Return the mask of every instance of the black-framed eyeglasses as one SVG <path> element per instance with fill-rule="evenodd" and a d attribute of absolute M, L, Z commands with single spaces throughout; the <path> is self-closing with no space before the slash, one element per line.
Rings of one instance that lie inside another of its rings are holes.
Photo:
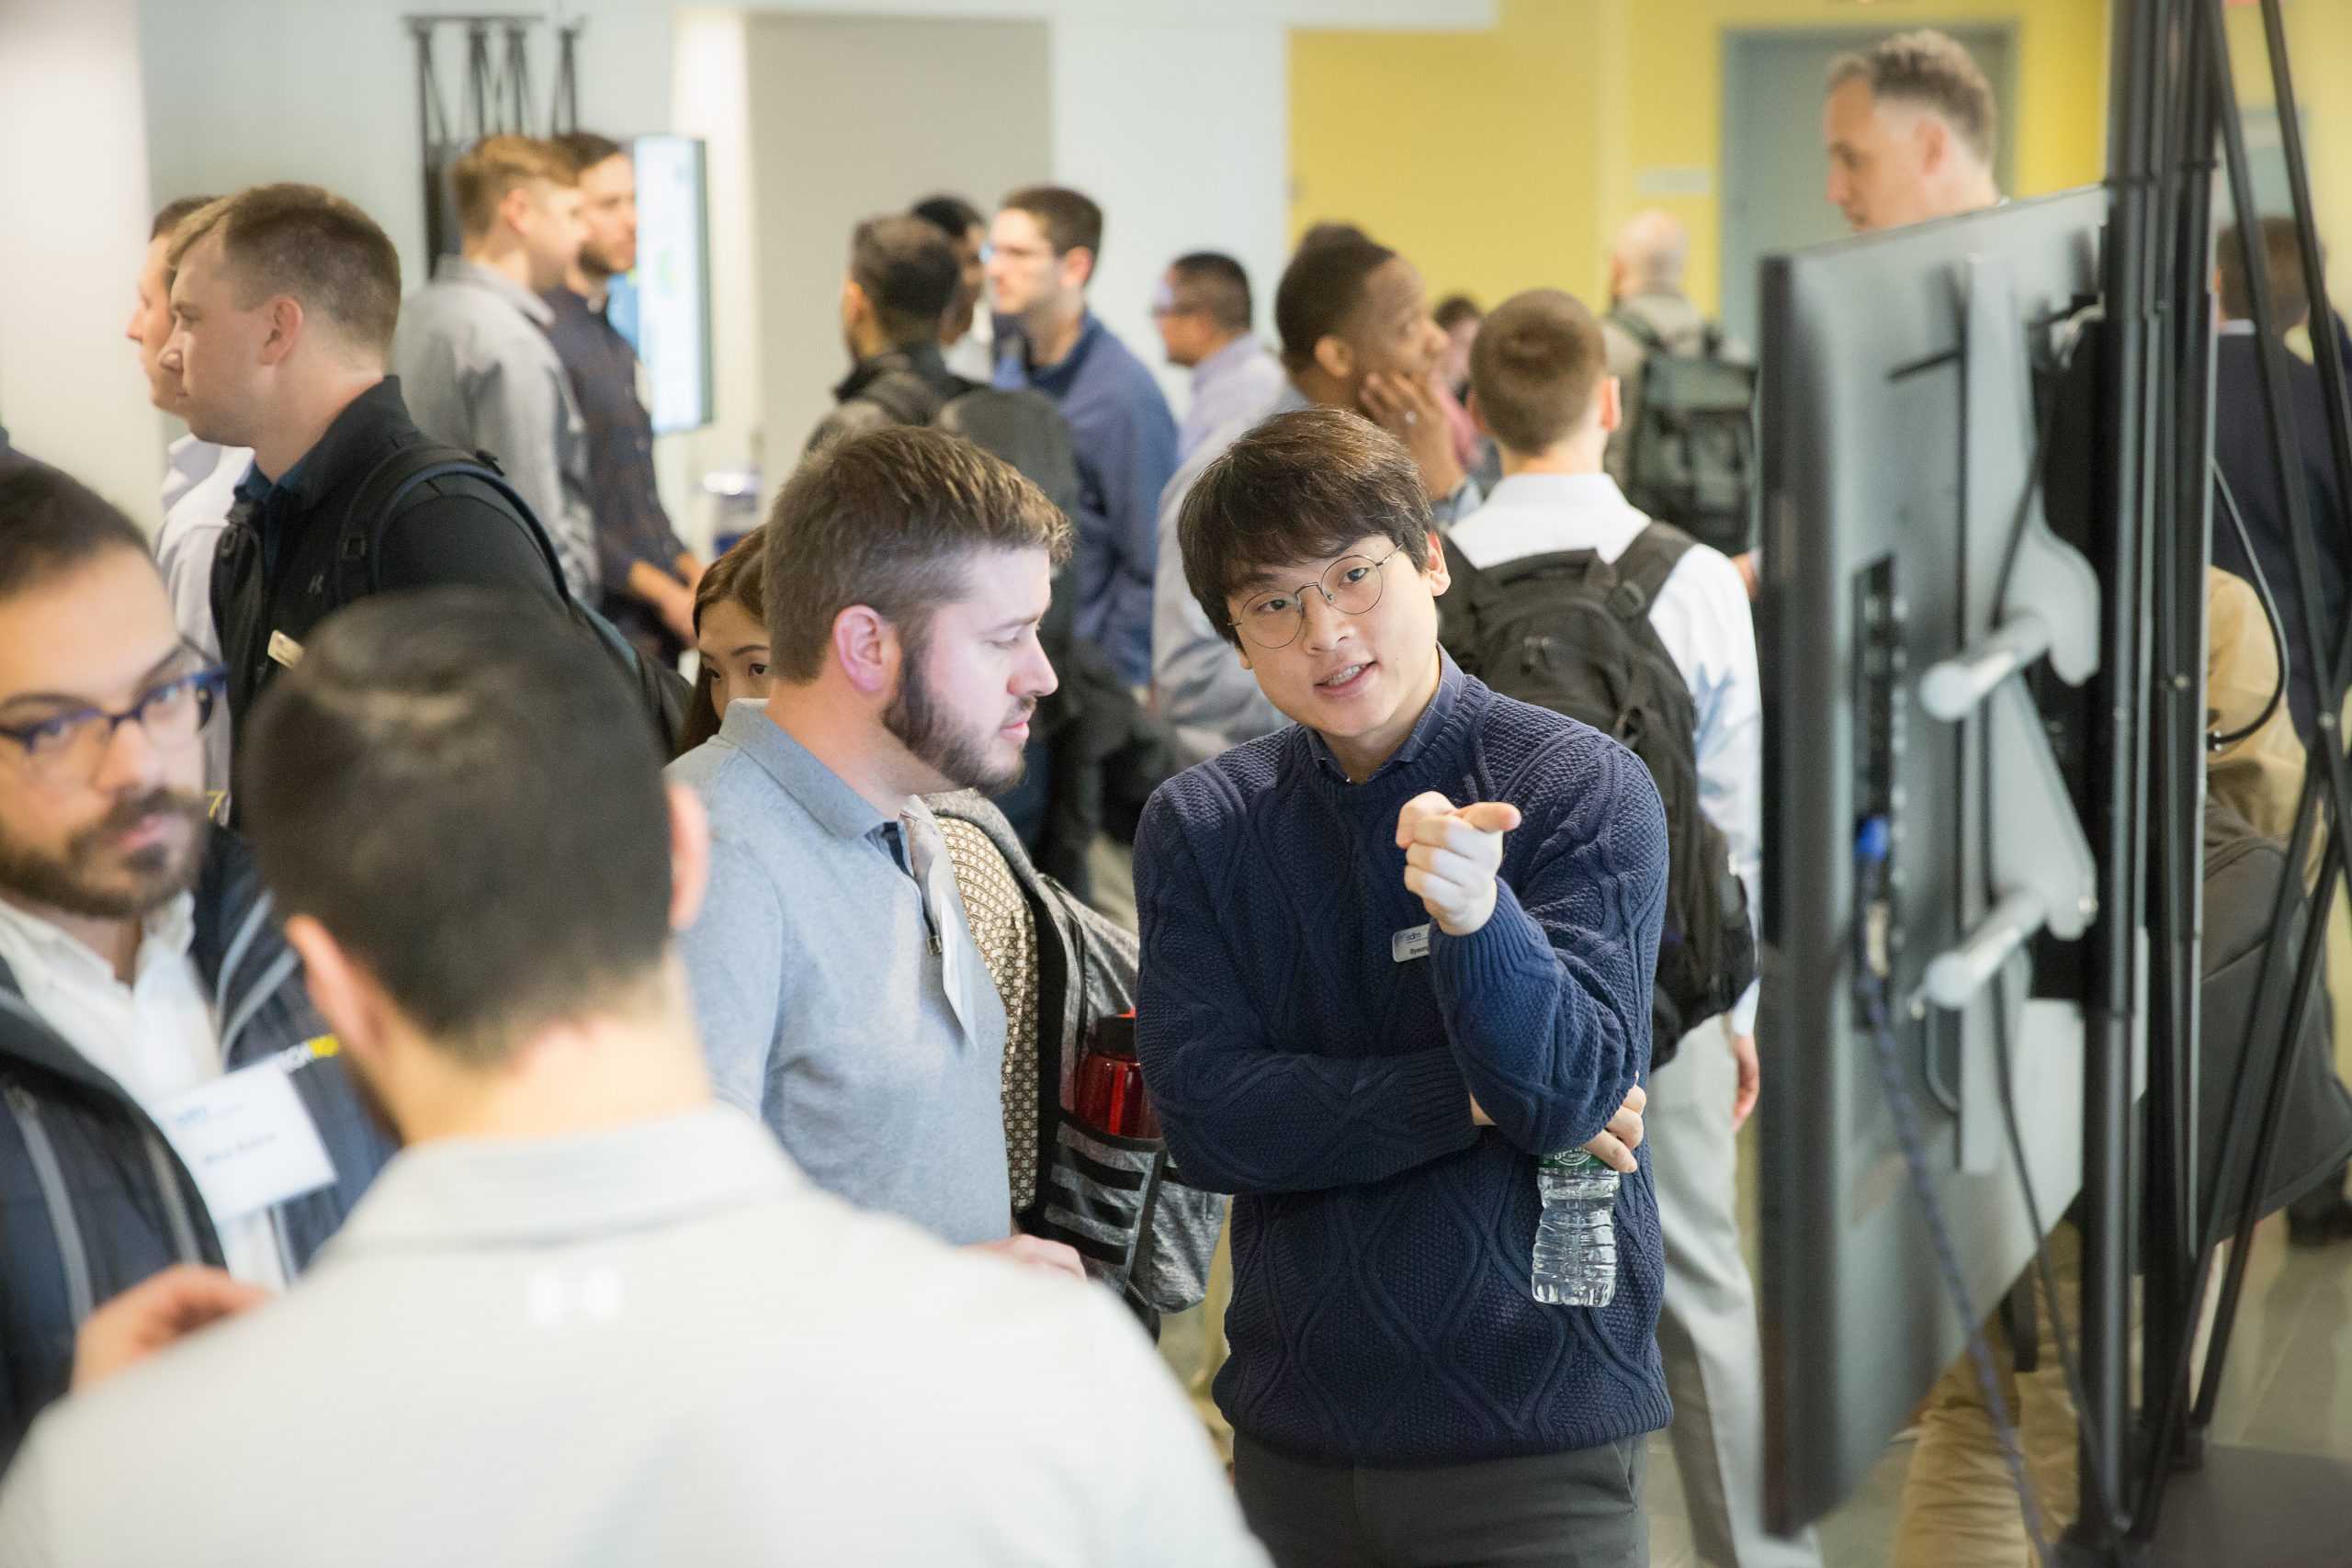
<path fill-rule="evenodd" d="M 1267 592 L 1249 601 L 1237 619 L 1237 627 L 1252 646 L 1270 651 L 1284 648 L 1295 640 L 1305 626 L 1306 592 L 1311 589 L 1321 592 L 1330 605 L 1345 614 L 1361 614 L 1374 608 L 1384 593 L 1385 564 L 1405 550 L 1401 545 L 1377 558 L 1358 555 L 1343 556 L 1328 567 L 1317 581 L 1300 584 L 1295 590 Z"/>
<path fill-rule="evenodd" d="M 45 784 L 85 784 L 95 777 L 118 729 L 125 723 L 137 723 L 150 744 L 161 750 L 175 751 L 192 743 L 225 699 L 226 671 L 215 665 L 167 678 L 150 687 L 128 708 L 114 712 L 92 706 L 63 711 L 27 725 L 0 725 L 0 734 L 20 750 L 28 772 Z"/>

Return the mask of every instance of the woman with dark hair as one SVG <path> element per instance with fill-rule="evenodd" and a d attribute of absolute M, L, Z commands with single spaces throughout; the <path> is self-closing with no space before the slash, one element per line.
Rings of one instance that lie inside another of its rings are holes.
<path fill-rule="evenodd" d="M 750 531 L 705 572 L 695 592 L 693 614 L 698 656 L 695 697 L 682 727 L 676 750 L 683 756 L 714 737 L 730 701 L 764 699 L 770 683 L 769 646 L 760 558 L 763 525 Z"/>

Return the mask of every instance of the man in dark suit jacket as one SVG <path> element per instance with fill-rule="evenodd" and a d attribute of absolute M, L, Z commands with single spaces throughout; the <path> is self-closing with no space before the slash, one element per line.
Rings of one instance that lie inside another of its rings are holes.
<path fill-rule="evenodd" d="M 2308 749 L 2314 742 L 2326 680 L 2310 658 L 2304 612 L 2288 535 L 2286 502 L 2270 444 L 2261 363 L 2245 263 L 2234 229 L 2222 233 L 2217 252 L 2221 321 L 2215 349 L 2215 460 L 2244 518 L 2252 557 L 2223 510 L 2214 520 L 2211 552 L 2213 565 L 2249 579 L 2257 568 L 2272 591 L 2285 646 L 2288 706 L 2296 730 Z M 2287 363 L 2290 408 L 2294 421 L 2297 479 L 2306 490 L 2318 558 L 2323 644 L 2330 660 L 2352 595 L 2352 515 L 2333 459 L 2322 382 L 2315 366 L 2290 355 Z M 2261 252 L 2277 324 L 2284 331 L 2309 321 L 2310 300 L 2292 220 L 2274 217 L 2262 222 Z M 2352 1238 L 2352 1212 L 2340 1174 L 2289 1206 L 2290 1240 L 2297 1246 L 2314 1247 Z M 2343 322 L 2333 320 L 2329 330 L 2312 333 L 2315 352 L 2347 354 Z M 2331 975 L 2331 991 L 2339 1010 L 2352 992 L 2352 976 Z"/>
<path fill-rule="evenodd" d="M 2273 592 L 2286 644 L 2289 706 L 2297 732 L 2309 747 L 2315 733 L 2322 673 L 2310 665 L 2301 601 L 2288 537 L 2285 492 L 2280 489 L 2267 429 L 2260 362 L 2244 265 L 2234 231 L 2224 232 L 2219 247 L 2221 324 L 2215 348 L 2215 458 L 2242 513 L 2254 549 L 2251 562 L 2224 509 L 2214 518 L 2212 564 L 2250 580 L 2257 567 Z M 2332 658 L 2335 635 L 2352 599 L 2352 526 L 2334 464 L 2319 373 L 2313 366 L 2290 355 L 2288 378 L 2301 479 L 2307 494 L 2319 557 L 2319 589 L 2325 617 L 2321 635 Z M 2263 222 L 2263 248 L 2275 315 L 2284 330 L 2308 319 L 2309 302 L 2291 221 L 2272 218 Z M 2314 335 L 2314 342 L 2340 345 L 2341 329 Z"/>

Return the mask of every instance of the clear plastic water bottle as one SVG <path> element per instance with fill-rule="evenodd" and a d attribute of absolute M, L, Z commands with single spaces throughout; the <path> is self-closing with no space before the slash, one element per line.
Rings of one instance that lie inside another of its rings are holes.
<path fill-rule="evenodd" d="M 1617 1276 L 1615 1238 L 1611 1216 L 1620 1174 L 1580 1147 L 1541 1159 L 1537 1185 L 1543 1206 L 1534 1243 L 1532 1269 L 1532 1299 L 1545 1304 L 1605 1307 L 1613 1298 Z"/>

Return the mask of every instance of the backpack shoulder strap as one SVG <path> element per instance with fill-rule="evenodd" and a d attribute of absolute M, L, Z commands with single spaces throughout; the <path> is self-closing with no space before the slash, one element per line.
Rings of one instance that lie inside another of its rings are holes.
<path fill-rule="evenodd" d="M 1473 619 L 1492 601 L 1496 587 L 1492 574 L 1474 563 L 1451 536 L 1441 531 L 1440 535 L 1453 589 L 1462 595 L 1458 602 Z"/>
<path fill-rule="evenodd" d="M 1667 524 L 1651 521 L 1613 562 L 1618 582 L 1610 598 L 1613 608 L 1628 621 L 1646 615 L 1668 577 L 1695 542 L 1689 535 Z"/>
<path fill-rule="evenodd" d="M 1634 312 L 1622 307 L 1613 308 L 1604 319 L 1618 325 L 1647 350 L 1654 353 L 1666 351 L 1667 345 L 1663 337 L 1653 324 Z"/>
<path fill-rule="evenodd" d="M 383 537 L 413 496 L 424 485 L 445 478 L 466 478 L 491 489 L 506 502 L 512 521 L 527 533 L 546 562 L 564 603 L 572 602 L 555 549 L 532 510 L 485 454 L 467 454 L 453 446 L 426 443 L 398 448 L 376 465 L 359 485 L 340 529 L 333 565 L 334 603 L 348 603 L 348 576 L 354 569 L 363 572 L 368 593 L 381 592 Z"/>

